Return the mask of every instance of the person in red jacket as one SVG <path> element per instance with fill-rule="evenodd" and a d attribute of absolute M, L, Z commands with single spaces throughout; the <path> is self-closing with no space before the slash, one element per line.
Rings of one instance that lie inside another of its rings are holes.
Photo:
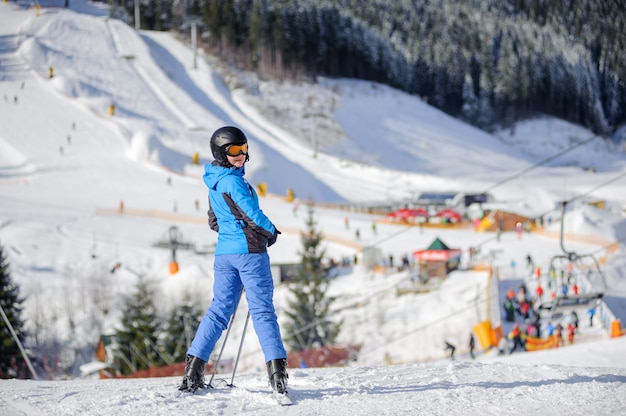
<path fill-rule="evenodd" d="M 573 344 L 574 342 L 574 337 L 576 329 L 576 328 L 572 323 L 568 323 L 566 329 L 567 333 L 567 337 L 569 344 Z"/>

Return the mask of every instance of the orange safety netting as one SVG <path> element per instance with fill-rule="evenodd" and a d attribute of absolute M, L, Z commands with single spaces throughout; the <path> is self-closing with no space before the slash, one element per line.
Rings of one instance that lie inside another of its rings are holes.
<path fill-rule="evenodd" d="M 548 338 L 543 339 L 545 338 L 526 337 L 526 350 L 528 351 L 545 350 L 543 349 L 555 348 L 559 346 L 559 344 L 563 345 L 563 341 L 556 336 L 552 336 Z"/>

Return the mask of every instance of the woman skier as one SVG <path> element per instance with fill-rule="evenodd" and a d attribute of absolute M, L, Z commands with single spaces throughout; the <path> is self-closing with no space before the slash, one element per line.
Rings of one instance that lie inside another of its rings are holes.
<path fill-rule="evenodd" d="M 287 381 L 287 356 L 282 340 L 273 303 L 273 284 L 267 248 L 275 243 L 280 233 L 259 207 L 257 195 L 253 188 L 244 178 L 244 164 L 249 160 L 247 137 L 238 127 L 226 126 L 215 130 L 210 141 L 211 150 L 215 161 L 205 166 L 204 182 L 208 188 L 209 198 L 209 227 L 218 233 L 214 264 L 214 293 L 212 302 L 201 322 L 187 353 L 185 371 L 179 390 L 193 392 L 199 388 L 204 388 L 204 369 L 211 353 L 221 334 L 227 327 L 244 289 L 253 325 L 264 354 L 270 383 L 275 391 L 281 394 L 286 393 Z"/>

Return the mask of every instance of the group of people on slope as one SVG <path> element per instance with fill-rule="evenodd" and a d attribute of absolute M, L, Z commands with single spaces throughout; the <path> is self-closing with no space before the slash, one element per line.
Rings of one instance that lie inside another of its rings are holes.
<path fill-rule="evenodd" d="M 555 321 L 550 320 L 543 327 L 540 313 L 532 306 L 536 299 L 529 299 L 528 293 L 525 285 L 521 285 L 518 289 L 516 294 L 513 289 L 508 290 L 503 306 L 505 313 L 505 320 L 508 322 L 515 322 L 512 329 L 507 335 L 505 342 L 508 340 L 508 351 L 511 353 L 517 350 L 526 351 L 526 346 L 527 338 L 553 338 L 555 347 L 565 345 L 564 336 L 571 345 L 579 328 L 579 317 L 574 309 L 566 316 Z M 500 352 L 503 353 L 505 349 L 504 343 L 500 348 Z"/>

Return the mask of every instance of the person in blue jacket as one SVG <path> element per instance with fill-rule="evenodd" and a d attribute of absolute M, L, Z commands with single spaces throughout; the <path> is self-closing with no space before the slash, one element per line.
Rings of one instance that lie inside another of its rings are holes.
<path fill-rule="evenodd" d="M 287 384 L 287 356 L 282 340 L 273 302 L 273 284 L 267 248 L 275 243 L 280 233 L 260 208 L 256 192 L 244 177 L 245 172 L 244 165 L 249 159 L 247 137 L 238 127 L 226 126 L 215 130 L 210 141 L 211 150 L 215 161 L 205 166 L 204 182 L 208 188 L 209 198 L 209 208 L 208 215 L 210 228 L 218 233 L 214 264 L 214 292 L 212 301 L 196 332 L 195 336 L 187 352 L 185 371 L 179 390 L 193 392 L 199 388 L 204 388 L 204 371 L 206 363 L 220 336 L 227 327 L 244 289 L 253 325 L 264 354 L 271 387 L 279 393 L 285 393 Z"/>

